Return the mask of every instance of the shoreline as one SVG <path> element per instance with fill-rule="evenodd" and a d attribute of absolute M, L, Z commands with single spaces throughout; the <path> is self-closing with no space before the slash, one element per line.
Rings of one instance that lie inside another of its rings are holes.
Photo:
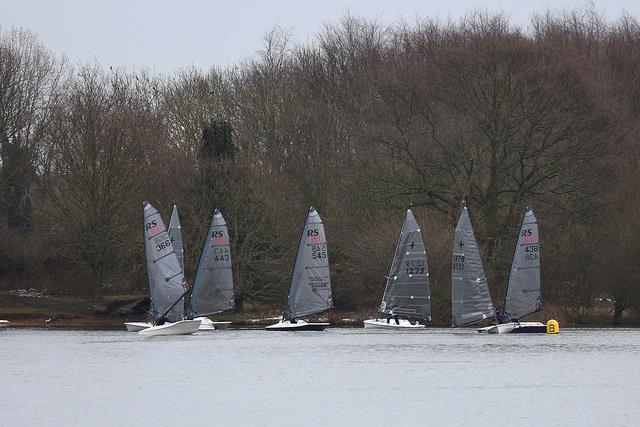
<path fill-rule="evenodd" d="M 146 321 L 146 295 L 115 295 L 107 296 L 99 303 L 77 298 L 52 296 L 22 296 L 0 293 L 0 319 L 10 321 L 9 328 L 77 329 L 94 330 L 117 330 L 123 328 L 125 322 Z M 261 305 L 245 304 L 244 310 L 237 312 L 226 312 L 212 317 L 220 321 L 231 321 L 234 328 L 260 328 L 274 323 L 282 313 L 279 304 Z M 623 324 L 615 325 L 610 322 L 611 317 L 608 310 L 593 311 L 590 321 L 573 324 L 561 311 L 559 307 L 549 307 L 525 320 L 545 322 L 550 319 L 558 320 L 561 328 L 640 328 L 634 318 L 625 318 Z M 344 310 L 334 309 L 312 318 L 331 323 L 332 327 L 362 327 L 362 321 L 371 317 L 372 309 Z M 426 324 L 428 328 L 449 328 L 451 323 L 437 319 Z M 469 328 L 476 328 L 484 324 L 477 324 Z"/>

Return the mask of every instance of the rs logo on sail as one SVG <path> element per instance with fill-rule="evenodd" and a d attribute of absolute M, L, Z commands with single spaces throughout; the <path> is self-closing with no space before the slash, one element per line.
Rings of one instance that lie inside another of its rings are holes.
<path fill-rule="evenodd" d="M 311 244 L 320 244 L 322 241 L 322 237 L 320 234 L 318 229 L 308 229 L 307 232 L 308 243 Z"/>
<path fill-rule="evenodd" d="M 164 231 L 164 227 L 161 225 L 157 224 L 156 220 L 153 220 L 145 224 L 145 228 L 149 236 L 153 236 L 163 231 Z"/>
<path fill-rule="evenodd" d="M 212 236 L 213 244 L 219 245 L 223 245 L 228 243 L 228 241 L 223 231 L 219 230 L 213 230 L 212 232 Z"/>

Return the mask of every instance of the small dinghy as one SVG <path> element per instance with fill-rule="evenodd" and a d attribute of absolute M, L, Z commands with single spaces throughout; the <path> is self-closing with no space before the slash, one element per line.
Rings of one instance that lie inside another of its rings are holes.
<path fill-rule="evenodd" d="M 185 320 L 183 314 L 184 298 L 189 289 L 184 279 L 183 271 L 169 235 L 159 212 L 150 204 L 144 201 L 144 239 L 150 298 L 150 315 L 154 324 L 148 328 L 140 330 L 138 334 L 147 336 L 162 335 L 184 335 L 196 332 L 201 322 L 192 320 Z"/>
<path fill-rule="evenodd" d="M 7 320 L 0 320 L 0 328 L 4 327 L 8 327 L 9 325 L 9 321 Z"/>
<path fill-rule="evenodd" d="M 310 323 L 301 319 L 295 321 L 283 320 L 276 324 L 268 326 L 264 329 L 270 330 L 283 331 L 323 331 L 326 327 L 330 326 L 330 323 L 324 323 L 318 322 Z"/>
<path fill-rule="evenodd" d="M 451 298 L 452 306 L 452 327 L 458 327 L 467 326 L 493 317 L 495 314 L 483 266 L 467 208 L 463 207 L 455 232 L 452 256 L 452 294 Z"/>
<path fill-rule="evenodd" d="M 504 301 L 501 309 L 497 314 L 498 324 L 478 329 L 479 333 L 547 333 L 546 325 L 540 322 L 519 322 L 523 317 L 541 310 L 540 257 L 540 248 L 538 222 L 531 208 L 527 208 L 524 213 L 515 248 Z"/>
<path fill-rule="evenodd" d="M 364 327 L 368 329 L 372 328 L 381 329 L 391 329 L 395 330 L 402 329 L 424 329 L 425 325 L 421 324 L 418 322 L 411 322 L 410 320 L 402 318 L 396 319 L 392 318 L 382 319 L 379 318 L 377 319 L 374 318 L 363 321 Z"/>
<path fill-rule="evenodd" d="M 148 336 L 184 335 L 194 334 L 199 328 L 202 321 L 194 319 L 192 320 L 182 320 L 175 322 L 169 322 L 159 325 L 149 327 L 138 332 L 139 335 Z"/>
<path fill-rule="evenodd" d="M 479 333 L 499 334 L 512 333 L 547 333 L 547 329 L 546 325 L 540 322 L 508 322 L 477 329 Z"/>
<path fill-rule="evenodd" d="M 431 321 L 431 310 L 429 284 L 429 278 L 426 251 L 420 229 L 411 210 L 407 210 L 405 218 L 400 234 L 386 284 L 384 295 L 377 313 L 374 318 L 363 321 L 365 328 L 400 329 L 418 329 L 426 327 L 417 320 Z"/>
<path fill-rule="evenodd" d="M 187 318 L 202 320 L 200 331 L 212 331 L 226 329 L 231 322 L 217 322 L 205 317 L 235 309 L 232 262 L 228 227 L 219 209 L 215 209 L 209 227 L 205 236 L 201 253 L 199 259 L 189 301 Z"/>
<path fill-rule="evenodd" d="M 333 307 L 327 244 L 323 223 L 317 211 L 311 206 L 305 222 L 299 244 L 289 288 L 286 306 L 282 320 L 276 324 L 268 326 L 264 329 L 271 331 L 320 331 L 325 329 L 330 323 L 310 323 L 299 318 L 323 312 Z"/>

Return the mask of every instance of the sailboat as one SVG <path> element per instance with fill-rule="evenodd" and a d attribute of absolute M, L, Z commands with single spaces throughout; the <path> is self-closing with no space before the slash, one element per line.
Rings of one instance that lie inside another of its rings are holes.
<path fill-rule="evenodd" d="M 519 322 L 523 317 L 541 310 L 540 261 L 540 248 L 538 223 L 533 210 L 527 207 L 523 216 L 514 253 L 503 305 L 497 316 L 498 324 L 477 330 L 481 332 L 492 333 L 547 333 L 546 325 L 540 322 Z"/>
<path fill-rule="evenodd" d="M 215 209 L 203 246 L 199 260 L 193 285 L 189 304 L 188 317 L 202 320 L 200 330 L 211 330 L 224 329 L 232 322 L 215 322 L 204 316 L 216 314 L 231 310 L 235 307 L 232 264 L 228 228 L 220 210 Z"/>
<path fill-rule="evenodd" d="M 305 222 L 300 240 L 289 287 L 287 301 L 282 320 L 276 324 L 267 326 L 266 330 L 277 331 L 316 330 L 324 330 L 330 323 L 310 323 L 299 318 L 323 312 L 333 307 L 327 244 L 323 223 L 317 211 L 311 206 Z"/>
<path fill-rule="evenodd" d="M 408 319 L 431 321 L 431 313 L 428 266 L 425 247 L 419 227 L 411 210 L 407 210 L 404 222 L 400 234 L 380 307 L 374 318 L 363 321 L 365 328 L 394 328 L 409 329 L 424 328 L 423 324 Z M 386 319 L 380 318 L 381 314 L 386 316 Z"/>
<path fill-rule="evenodd" d="M 184 251 L 181 227 L 177 207 L 178 206 L 174 205 L 172 211 L 168 229 L 168 234 L 179 262 L 181 270 L 184 275 Z M 136 332 L 153 326 L 152 322 L 124 322 L 128 332 Z"/>
<path fill-rule="evenodd" d="M 161 335 L 178 335 L 191 334 L 197 331 L 202 321 L 185 319 L 183 315 L 184 309 L 182 302 L 188 288 L 175 250 L 160 214 L 151 204 L 144 202 L 144 240 L 150 297 L 150 312 L 153 322 L 153 326 L 139 331 L 139 334 L 148 336 Z"/>
<path fill-rule="evenodd" d="M 470 325 L 492 317 L 495 315 L 493 306 L 483 266 L 467 208 L 464 206 L 455 230 L 452 259 L 452 327 L 460 327 Z"/>

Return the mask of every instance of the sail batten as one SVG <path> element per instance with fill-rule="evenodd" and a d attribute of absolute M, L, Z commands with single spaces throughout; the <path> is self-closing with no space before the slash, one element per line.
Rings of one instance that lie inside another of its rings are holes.
<path fill-rule="evenodd" d="M 466 206 L 462 212 L 455 230 L 452 259 L 452 325 L 456 327 L 469 325 L 494 316 L 494 310 L 487 282 L 478 247 Z"/>
<path fill-rule="evenodd" d="M 183 319 L 183 310 L 181 305 L 177 304 L 169 310 L 172 305 L 181 298 L 186 287 L 182 270 L 167 230 L 158 210 L 145 201 L 144 206 L 144 216 L 145 250 L 151 305 L 150 314 L 155 324 L 166 311 L 165 319 L 172 323 Z"/>
<path fill-rule="evenodd" d="M 431 320 L 431 311 L 428 267 L 425 247 L 420 229 L 411 210 L 407 210 L 405 218 L 396 247 L 379 312 L 389 315 L 402 315 L 423 320 Z"/>
<path fill-rule="evenodd" d="M 532 209 L 527 208 L 524 214 L 515 249 L 504 302 L 502 315 L 503 321 L 514 321 L 534 312 L 541 310 L 540 261 L 540 248 L 538 222 Z"/>
<path fill-rule="evenodd" d="M 207 233 L 196 271 L 189 307 L 190 317 L 206 316 L 232 310 L 235 306 L 232 264 L 228 227 L 220 211 L 216 209 L 213 214 Z"/>
<path fill-rule="evenodd" d="M 284 320 L 289 320 L 322 312 L 333 307 L 327 243 L 323 222 L 315 209 L 311 207 L 307 216 L 300 240 L 292 274 L 284 315 Z"/>

